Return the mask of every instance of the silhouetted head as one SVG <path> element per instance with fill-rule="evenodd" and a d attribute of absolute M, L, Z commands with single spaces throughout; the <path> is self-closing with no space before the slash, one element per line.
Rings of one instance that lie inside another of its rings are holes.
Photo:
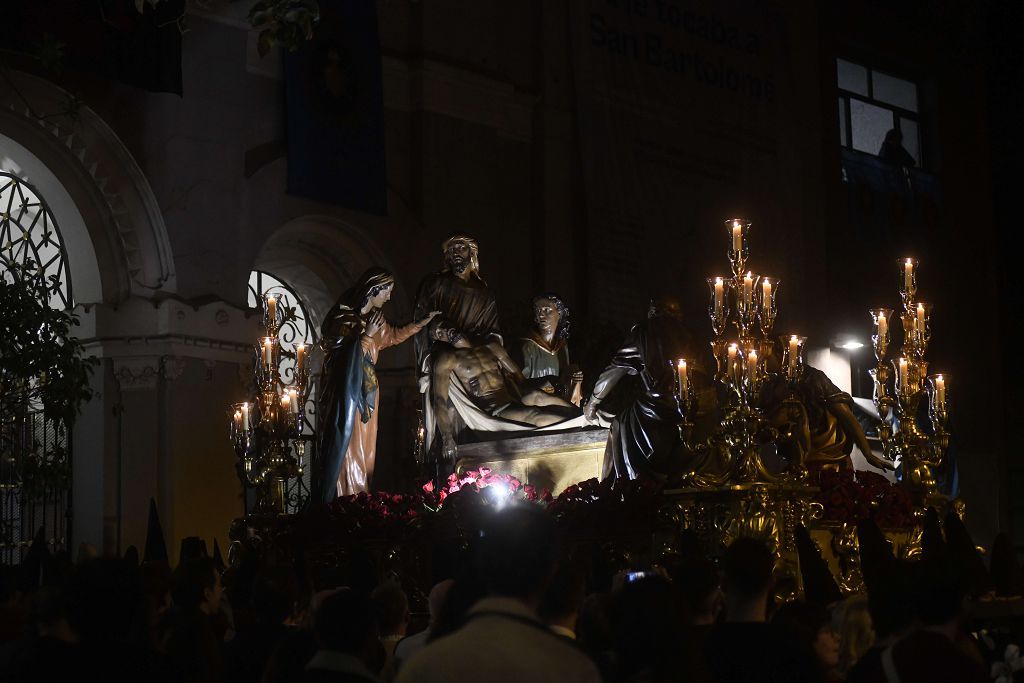
<path fill-rule="evenodd" d="M 373 592 L 370 597 L 377 615 L 381 636 L 389 636 L 404 635 L 409 619 L 408 599 L 400 584 L 395 581 L 386 581 L 378 586 Z"/>
<path fill-rule="evenodd" d="M 517 598 L 529 601 L 538 600 L 552 575 L 557 557 L 557 541 L 554 521 L 547 512 L 534 505 L 514 505 L 492 512 L 482 526 L 477 558 L 477 565 L 481 576 L 490 594 Z"/>
<path fill-rule="evenodd" d="M 172 576 L 172 595 L 175 605 L 186 610 L 199 610 L 209 614 L 216 612 L 219 607 L 222 592 L 221 587 L 220 574 L 217 570 L 212 559 L 208 557 L 200 557 L 183 562 L 177 567 Z"/>
<path fill-rule="evenodd" d="M 735 540 L 727 549 L 722 558 L 724 588 L 729 595 L 741 600 L 752 600 L 766 594 L 771 584 L 774 565 L 774 558 L 765 543 L 753 538 L 742 537 Z"/>
<path fill-rule="evenodd" d="M 794 601 L 785 604 L 777 611 L 772 620 L 772 624 L 780 628 L 786 635 L 788 640 L 795 643 L 808 654 L 812 653 L 820 668 L 824 671 L 835 669 L 839 665 L 840 643 L 838 635 L 833 628 L 830 612 L 822 605 L 800 601 Z"/>
<path fill-rule="evenodd" d="M 321 649 L 353 655 L 361 660 L 374 672 L 379 671 L 384 661 L 384 652 L 379 640 L 378 624 L 375 611 L 369 598 L 355 591 L 343 589 L 329 596 L 320 604 L 315 613 L 313 628 Z"/>
<path fill-rule="evenodd" d="M 257 619 L 260 623 L 280 625 L 295 614 L 299 599 L 300 590 L 295 571 L 289 567 L 267 567 L 259 572 L 254 579 L 252 589 L 252 601 Z"/>
<path fill-rule="evenodd" d="M 670 295 L 661 294 L 651 299 L 648 314 L 648 318 L 664 317 L 682 320 L 682 306 L 678 299 Z"/>
<path fill-rule="evenodd" d="M 568 622 L 570 625 L 574 623 L 585 598 L 585 582 L 582 573 L 575 567 L 568 565 L 560 565 L 546 588 L 540 607 L 539 612 L 542 619 L 549 624 Z"/>

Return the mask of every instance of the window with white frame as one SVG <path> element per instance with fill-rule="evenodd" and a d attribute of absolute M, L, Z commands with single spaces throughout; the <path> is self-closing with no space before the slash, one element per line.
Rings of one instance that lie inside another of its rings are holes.
<path fill-rule="evenodd" d="M 888 131 L 895 129 L 901 133 L 903 146 L 919 167 L 923 166 L 919 88 L 917 83 L 849 60 L 837 59 L 838 103 L 840 144 L 846 148 L 875 155 L 879 153 Z"/>

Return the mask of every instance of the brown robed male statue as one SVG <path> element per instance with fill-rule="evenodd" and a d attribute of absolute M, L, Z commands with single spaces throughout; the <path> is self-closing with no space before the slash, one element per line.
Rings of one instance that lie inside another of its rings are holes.
<path fill-rule="evenodd" d="M 502 340 L 500 332 L 495 298 L 479 271 L 479 250 L 476 240 L 468 235 L 456 234 L 445 240 L 442 246 L 444 265 L 441 271 L 425 278 L 419 287 L 414 311 L 442 311 L 439 315 L 414 338 L 421 393 L 424 397 L 426 437 L 426 449 L 428 453 L 435 438 L 437 418 L 433 397 L 438 392 L 433 387 L 433 360 L 436 352 L 470 348 L 496 341 L 500 344 Z M 448 421 L 457 423 L 458 419 L 446 404 L 441 409 L 449 411 Z M 447 394 L 447 386 L 438 389 Z M 461 424 L 451 428 L 458 430 Z"/>

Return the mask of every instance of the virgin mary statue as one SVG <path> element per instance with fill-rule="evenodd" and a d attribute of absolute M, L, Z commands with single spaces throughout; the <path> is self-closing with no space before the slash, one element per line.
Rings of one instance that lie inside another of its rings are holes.
<path fill-rule="evenodd" d="M 384 319 L 381 308 L 391 297 L 395 281 L 392 273 L 380 268 L 370 268 L 339 300 L 326 317 L 321 330 L 324 357 L 318 406 L 319 434 L 317 465 L 312 471 L 311 500 L 327 503 L 338 497 L 370 490 L 376 455 L 378 388 L 375 366 L 381 350 L 401 343 L 421 330 L 438 312 L 431 312 L 422 319 L 397 328 Z"/>

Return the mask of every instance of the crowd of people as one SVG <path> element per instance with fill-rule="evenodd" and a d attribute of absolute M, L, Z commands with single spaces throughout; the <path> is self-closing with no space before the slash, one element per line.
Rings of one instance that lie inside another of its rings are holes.
<path fill-rule="evenodd" d="M 0 679 L 12 681 L 78 680 L 83 674 L 101 680 L 208 681 L 326 681 L 404 683 L 439 681 L 535 682 L 778 681 L 989 681 L 989 666 L 966 628 L 965 611 L 972 580 L 967 567 L 946 551 L 942 532 L 925 527 L 924 552 L 913 560 L 896 559 L 880 534 L 862 536 L 862 568 L 868 592 L 845 597 L 816 590 L 806 578 L 805 599 L 779 603 L 776 558 L 762 539 L 737 538 L 714 560 L 693 536 L 680 539 L 680 553 L 645 568 L 601 573 L 596 560 L 583 561 L 569 553 L 550 514 L 535 505 L 513 505 L 490 515 L 465 548 L 460 548 L 428 595 L 429 617 L 413 613 L 400 577 L 380 577 L 371 562 L 353 561 L 343 578 L 324 571 L 316 578 L 300 563 L 245 557 L 228 569 L 192 546 L 172 572 L 165 559 L 84 558 L 76 563 L 37 555 L 18 567 L 0 567 Z"/>

